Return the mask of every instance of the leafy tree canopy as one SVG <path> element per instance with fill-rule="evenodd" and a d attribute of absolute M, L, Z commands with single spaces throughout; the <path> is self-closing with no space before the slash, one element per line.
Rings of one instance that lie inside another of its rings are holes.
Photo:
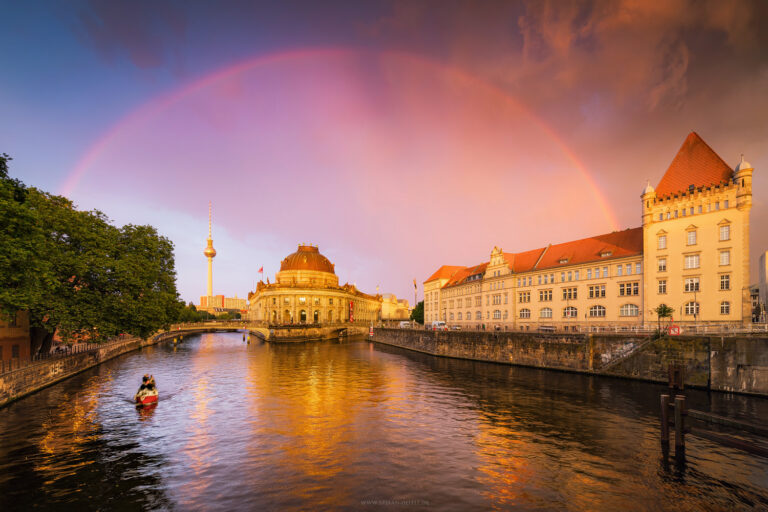
<path fill-rule="evenodd" d="M 424 302 L 420 300 L 413 309 L 411 314 L 410 319 L 415 321 L 420 324 L 424 324 Z"/>

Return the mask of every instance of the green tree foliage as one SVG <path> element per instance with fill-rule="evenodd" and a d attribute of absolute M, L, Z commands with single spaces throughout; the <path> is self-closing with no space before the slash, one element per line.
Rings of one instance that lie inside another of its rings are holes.
<path fill-rule="evenodd" d="M 661 322 L 663 318 L 671 318 L 674 312 L 673 308 L 667 305 L 662 303 L 655 309 L 658 318 L 659 332 L 661 329 Z"/>
<path fill-rule="evenodd" d="M 415 321 L 420 324 L 424 325 L 424 302 L 420 300 L 413 309 L 411 314 L 410 319 Z"/>
<path fill-rule="evenodd" d="M 172 241 L 158 234 L 154 227 L 129 225 L 118 228 L 110 224 L 109 219 L 99 211 L 78 211 L 69 199 L 30 188 L 8 177 L 7 154 L 0 157 L 0 217 L 6 221 L 0 231 L 0 309 L 7 314 L 20 310 L 29 310 L 34 345 L 45 345 L 57 331 L 64 339 L 85 338 L 98 341 L 124 332 L 144 337 L 177 319 L 184 306 L 179 300 L 175 282 L 175 267 Z"/>

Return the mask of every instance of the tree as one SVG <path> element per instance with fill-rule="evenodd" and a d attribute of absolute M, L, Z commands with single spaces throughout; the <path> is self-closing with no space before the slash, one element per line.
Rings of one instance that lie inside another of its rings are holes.
<path fill-rule="evenodd" d="M 659 331 L 661 331 L 661 322 L 662 318 L 671 318 L 674 312 L 674 309 L 662 303 L 655 309 L 656 315 L 657 313 L 658 319 Z"/>
<path fill-rule="evenodd" d="M 420 300 L 413 309 L 411 314 L 410 319 L 415 321 L 420 324 L 424 325 L 424 302 Z"/>
<path fill-rule="evenodd" d="M 8 177 L 8 156 L 3 153 L 0 157 L 0 217 L 5 221 L 0 233 L 0 310 L 8 315 L 22 309 L 29 311 L 33 352 L 48 349 L 54 333 L 59 332 L 63 339 L 87 339 L 94 342 L 121 333 L 129 333 L 144 337 L 175 320 L 183 308 L 176 291 L 173 246 L 168 239 L 159 235 L 153 227 L 128 225 L 120 228 L 111 225 L 108 218 L 99 211 L 78 211 L 70 200 L 32 188 Z"/>

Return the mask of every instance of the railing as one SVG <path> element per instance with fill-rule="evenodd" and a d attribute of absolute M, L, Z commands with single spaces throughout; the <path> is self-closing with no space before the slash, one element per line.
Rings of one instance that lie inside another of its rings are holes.
<path fill-rule="evenodd" d="M 54 349 L 47 353 L 42 353 L 34 355 L 28 360 L 16 358 L 8 360 L 0 360 L 0 375 L 36 364 L 53 360 L 60 360 L 87 352 L 93 352 L 97 350 L 122 344 L 136 340 L 138 338 L 128 335 L 120 335 L 108 338 L 105 342 L 99 343 L 78 343 L 70 345 L 59 345 Z"/>
<path fill-rule="evenodd" d="M 510 332 L 569 333 L 573 332 L 586 333 L 609 333 L 640 334 L 649 335 L 658 331 L 658 326 L 649 324 L 643 325 L 593 325 L 581 324 L 575 325 L 553 324 L 532 324 L 512 326 L 492 325 L 486 324 L 485 328 L 473 325 L 469 326 L 448 323 L 445 330 L 455 330 L 489 332 Z M 675 323 L 681 330 L 680 334 L 685 335 L 697 334 L 714 335 L 768 334 L 768 323 L 754 323 L 745 327 L 739 325 L 725 324 L 692 325 L 687 323 L 679 324 Z M 428 323 L 423 326 L 417 326 L 416 329 L 432 330 L 432 326 Z M 661 332 L 667 332 L 668 322 L 664 322 L 661 326 Z"/>

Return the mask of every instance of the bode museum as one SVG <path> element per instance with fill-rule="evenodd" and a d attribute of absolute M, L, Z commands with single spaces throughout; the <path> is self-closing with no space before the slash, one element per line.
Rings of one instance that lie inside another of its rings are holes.
<path fill-rule="evenodd" d="M 274 325 L 301 324 L 330 324 L 344 322 L 370 323 L 380 320 L 382 299 L 380 295 L 370 295 L 357 290 L 355 286 L 350 284 L 339 285 L 339 279 L 335 272 L 334 264 L 321 254 L 316 246 L 303 244 L 298 246 L 297 251 L 289 255 L 282 261 L 274 283 L 259 281 L 255 292 L 248 295 L 249 305 L 247 320 L 264 321 Z"/>

